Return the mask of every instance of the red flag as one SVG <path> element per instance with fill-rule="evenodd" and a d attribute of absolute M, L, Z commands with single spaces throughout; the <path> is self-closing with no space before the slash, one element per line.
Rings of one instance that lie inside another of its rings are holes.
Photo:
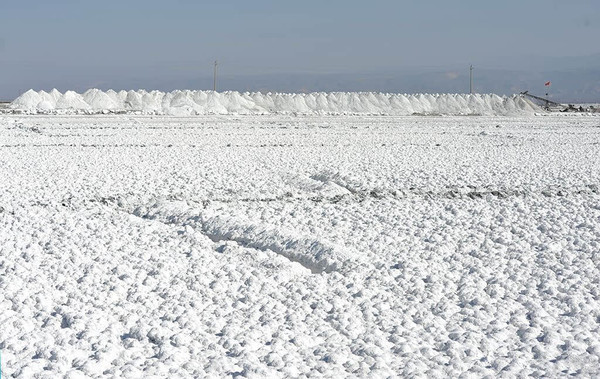
<path fill-rule="evenodd" d="M 551 82 L 549 81 L 545 83 L 545 86 L 550 86 L 551 84 Z"/>

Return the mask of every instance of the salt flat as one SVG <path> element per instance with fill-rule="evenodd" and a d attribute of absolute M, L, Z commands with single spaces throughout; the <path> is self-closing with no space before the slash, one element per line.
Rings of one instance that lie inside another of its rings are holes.
<path fill-rule="evenodd" d="M 9 377 L 190 377 L 240 375 L 253 377 L 340 376 L 535 376 L 600 376 L 600 116 L 556 115 L 517 117 L 286 116 L 282 115 L 174 117 L 124 114 L 100 116 L 0 115 L 0 344 L 3 374 Z"/>

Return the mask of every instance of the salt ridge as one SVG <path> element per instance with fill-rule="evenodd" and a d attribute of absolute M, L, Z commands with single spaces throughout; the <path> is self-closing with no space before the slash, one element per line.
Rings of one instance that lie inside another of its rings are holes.
<path fill-rule="evenodd" d="M 120 91 L 91 89 L 82 94 L 71 91 L 62 94 L 54 88 L 51 92 L 29 90 L 10 103 L 11 109 L 45 113 L 81 113 L 138 112 L 150 114 L 160 114 L 181 116 L 211 114 L 278 114 L 282 113 L 313 114 L 371 114 L 394 115 L 429 114 L 452 115 L 516 115 L 531 114 L 541 111 L 539 107 L 524 97 L 517 95 L 506 97 L 493 94 L 397 94 L 366 92 L 298 93 L 255 93 L 231 91 L 222 92 L 191 90 L 179 90 L 168 92 L 138 90 Z"/>

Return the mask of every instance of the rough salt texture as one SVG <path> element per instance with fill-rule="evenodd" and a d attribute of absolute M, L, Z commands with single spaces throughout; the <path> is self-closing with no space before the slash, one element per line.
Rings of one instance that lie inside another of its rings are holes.
<path fill-rule="evenodd" d="M 417 376 L 432 377 L 599 376 L 600 372 L 600 117 L 566 115 L 523 118 L 489 117 L 373 117 L 209 116 L 182 118 L 147 116 L 34 116 L 0 115 L 0 343 L 3 377 L 201 377 L 205 376 L 294 377 L 302 376 L 351 377 Z"/>
<path fill-rule="evenodd" d="M 180 116 L 211 114 L 317 114 L 321 115 L 340 114 L 410 115 L 414 114 L 439 115 L 518 115 L 533 114 L 543 110 L 523 96 L 502 97 L 492 94 L 407 94 L 363 93 L 319 93 L 297 94 L 275 93 L 243 93 L 232 91 L 223 92 L 179 90 L 168 93 L 157 91 L 103 91 L 96 89 L 90 89 L 81 95 L 69 90 L 63 95 L 54 89 L 50 94 L 43 91 L 28 90 L 9 105 L 12 109 L 31 112 L 68 114 L 77 113 L 128 113 L 161 114 Z"/>

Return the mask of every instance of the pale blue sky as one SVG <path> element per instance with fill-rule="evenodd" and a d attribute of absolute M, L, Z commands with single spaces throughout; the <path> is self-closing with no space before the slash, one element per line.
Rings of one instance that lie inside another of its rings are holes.
<path fill-rule="evenodd" d="M 319 83 L 306 88 L 328 90 L 326 75 L 356 75 L 368 82 L 372 75 L 414 75 L 430 72 L 448 72 L 449 81 L 453 72 L 473 63 L 479 70 L 514 70 L 545 71 L 578 69 L 588 57 L 600 55 L 600 0 L 555 1 L 551 0 L 455 1 L 313 1 L 286 1 L 264 0 L 248 1 L 134 0 L 128 1 L 22 0 L 0 2 L 0 98 L 11 98 L 28 88 L 84 89 L 93 86 L 100 88 L 134 86 L 148 89 L 170 89 L 175 85 L 188 88 L 211 88 L 212 61 L 219 59 L 224 89 L 257 90 L 262 89 L 299 90 L 302 80 Z M 357 90 L 350 83 L 347 89 L 338 80 L 331 90 Z M 413 84 L 399 84 L 398 92 L 413 92 Z M 598 59 L 593 59 L 584 69 L 593 69 Z M 289 75 L 297 79 L 287 87 Z"/>

